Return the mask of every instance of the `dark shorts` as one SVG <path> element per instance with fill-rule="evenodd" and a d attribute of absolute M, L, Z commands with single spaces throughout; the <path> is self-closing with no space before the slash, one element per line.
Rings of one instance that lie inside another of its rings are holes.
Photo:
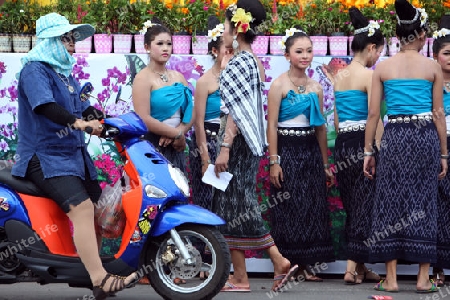
<path fill-rule="evenodd" d="M 66 213 L 70 212 L 70 205 L 76 206 L 86 200 L 91 199 L 92 202 L 96 203 L 101 195 L 102 191 L 97 180 L 91 180 L 88 175 L 84 181 L 80 177 L 74 176 L 61 176 L 44 179 L 44 175 L 39 160 L 36 155 L 29 161 L 26 178 L 31 181 L 36 185 L 50 198 L 55 201 L 62 210 Z M 85 174 L 89 174 L 88 170 L 85 165 Z"/>

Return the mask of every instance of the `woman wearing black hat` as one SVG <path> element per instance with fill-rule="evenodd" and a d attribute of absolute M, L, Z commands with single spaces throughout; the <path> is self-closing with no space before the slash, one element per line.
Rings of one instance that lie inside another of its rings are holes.
<path fill-rule="evenodd" d="M 430 263 L 436 263 L 437 215 L 437 202 L 438 180 L 446 176 L 448 156 L 445 119 L 443 114 L 442 89 L 443 83 L 441 67 L 437 64 L 418 53 L 426 41 L 426 33 L 428 29 L 428 16 L 424 9 L 417 9 L 405 0 L 396 0 L 395 5 L 397 16 L 396 34 L 402 43 L 398 54 L 378 64 L 373 74 L 371 99 L 365 137 L 364 174 L 370 179 L 376 178 L 376 190 L 374 203 L 371 242 L 370 261 L 375 262 L 386 262 L 386 279 L 379 282 L 375 290 L 394 292 L 399 290 L 396 271 L 397 263 L 399 259 L 412 263 L 419 263 L 416 289 L 418 293 L 437 292 L 436 283 L 429 280 Z M 376 170 L 372 143 L 380 114 L 380 103 L 384 93 L 389 120 L 382 137 L 380 154 Z"/>

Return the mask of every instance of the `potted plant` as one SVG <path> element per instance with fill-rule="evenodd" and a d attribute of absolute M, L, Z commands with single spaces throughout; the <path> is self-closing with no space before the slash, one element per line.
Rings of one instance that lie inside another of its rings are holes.
<path fill-rule="evenodd" d="M 111 35 L 114 25 L 111 16 L 115 14 L 112 10 L 110 6 L 102 0 L 91 0 L 89 7 L 89 18 L 96 22 L 93 24 L 96 30 L 96 34 L 94 34 L 94 48 L 96 53 L 112 53 L 112 35 Z"/>
<path fill-rule="evenodd" d="M 321 56 L 327 55 L 328 49 L 328 39 L 327 35 L 329 28 L 333 27 L 333 25 L 328 18 L 329 8 L 326 1 L 320 0 L 314 0 L 307 4 L 304 9 L 304 17 L 306 21 L 305 23 L 306 25 L 305 30 L 309 33 L 312 43 L 313 43 L 314 55 Z"/>
<path fill-rule="evenodd" d="M 12 50 L 12 36 L 11 36 L 13 24 L 8 20 L 10 9 L 12 8 L 10 4 L 7 2 L 1 6 L 0 7 L 0 52 L 11 52 Z"/>
<path fill-rule="evenodd" d="M 173 33 L 173 54 L 189 54 L 191 46 L 191 40 L 192 38 L 189 32 L 188 15 L 190 9 L 179 4 L 166 3 L 166 7 L 167 9 L 164 20 L 169 28 Z"/>
<path fill-rule="evenodd" d="M 200 0 L 192 0 L 188 1 L 185 7 L 187 11 L 186 19 L 188 20 L 188 26 L 191 31 L 192 35 L 192 50 L 193 54 L 207 54 L 208 50 L 208 39 L 207 35 L 208 21 L 208 17 L 211 15 L 217 15 L 218 9 L 215 4 Z"/>

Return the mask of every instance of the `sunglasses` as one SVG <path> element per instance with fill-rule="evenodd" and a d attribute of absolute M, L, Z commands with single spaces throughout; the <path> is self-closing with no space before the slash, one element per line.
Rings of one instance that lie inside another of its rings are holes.
<path fill-rule="evenodd" d="M 71 43 L 69 42 L 75 43 L 75 38 L 71 32 L 67 32 L 69 33 L 66 33 L 60 36 L 61 41 L 64 43 Z"/>

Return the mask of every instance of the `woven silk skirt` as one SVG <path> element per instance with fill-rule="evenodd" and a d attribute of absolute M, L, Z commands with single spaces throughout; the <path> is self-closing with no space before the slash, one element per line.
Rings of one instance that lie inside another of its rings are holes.
<path fill-rule="evenodd" d="M 436 128 L 433 122 L 417 123 L 411 122 L 407 123 L 387 124 L 382 138 L 380 152 L 376 167 L 376 188 L 372 217 L 372 231 L 366 242 L 370 247 L 370 262 L 383 262 L 398 259 L 412 263 L 436 263 L 437 218 L 438 176 L 440 169 L 440 145 Z"/>
<path fill-rule="evenodd" d="M 174 149 L 171 144 L 170 146 L 164 147 L 159 146 L 159 141 L 161 136 L 148 132 L 143 138 L 149 141 L 150 141 L 159 152 L 176 167 L 180 169 L 182 172 L 186 174 L 186 155 L 183 151 L 179 152 Z"/>
<path fill-rule="evenodd" d="M 449 269 L 450 267 L 450 201 L 450 176 L 447 174 L 446 178 L 439 180 L 438 187 L 438 205 L 437 232 L 437 261 L 436 266 L 443 268 Z M 450 147 L 450 137 L 447 137 L 447 146 Z"/>
<path fill-rule="evenodd" d="M 190 181 L 192 189 L 192 197 L 193 203 L 209 210 L 211 210 L 211 204 L 213 192 L 213 186 L 202 183 L 202 178 L 201 151 L 205 151 L 205 149 L 201 149 L 197 146 L 195 133 L 194 131 L 189 146 L 189 165 L 191 177 Z M 208 153 L 212 164 L 214 164 L 216 158 L 218 133 L 220 125 L 219 124 L 205 123 L 205 130 L 207 130 L 206 138 Z M 215 135 L 211 135 L 211 133 L 216 133 Z"/>
<path fill-rule="evenodd" d="M 260 161 L 260 157 L 254 156 L 246 142 L 243 135 L 237 134 L 234 138 L 229 154 L 228 170 L 233 176 L 225 192 L 217 189 L 214 190 L 212 211 L 221 217 L 226 221 L 226 225 L 220 226 L 220 230 L 228 242 L 230 249 L 235 250 L 253 250 L 266 249 L 274 245 L 273 240 L 263 221 L 256 193 L 256 180 Z M 227 114 L 221 117 L 221 125 L 219 135 L 221 141 L 225 130 Z"/>
<path fill-rule="evenodd" d="M 356 262 L 361 263 L 368 262 L 370 249 L 366 244 L 371 233 L 372 223 L 372 212 L 375 193 L 375 180 L 371 180 L 365 177 L 363 172 L 364 158 L 364 148 L 365 130 L 345 133 L 340 133 L 337 137 L 335 143 L 335 169 L 333 170 L 336 175 L 337 183 L 346 214 L 346 219 L 345 228 L 347 247 L 347 258 Z"/>
<path fill-rule="evenodd" d="M 294 263 L 303 265 L 334 261 L 334 251 L 331 236 L 331 224 L 327 198 L 326 178 L 321 153 L 315 134 L 303 136 L 278 134 L 278 154 L 281 158 L 281 166 L 284 177 L 280 190 L 271 185 L 271 195 L 268 202 L 271 222 L 271 234 L 282 255 Z M 298 128 L 290 128 L 289 130 L 307 131 L 309 128 L 302 129 Z"/>

